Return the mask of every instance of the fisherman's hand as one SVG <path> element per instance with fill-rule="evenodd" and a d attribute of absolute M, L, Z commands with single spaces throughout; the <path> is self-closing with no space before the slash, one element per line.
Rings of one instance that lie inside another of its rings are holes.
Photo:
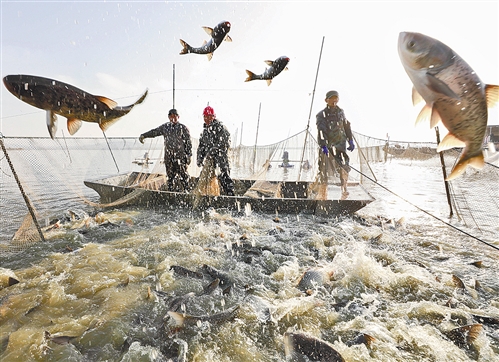
<path fill-rule="evenodd" d="M 145 139 L 144 135 L 141 134 L 139 138 L 139 142 L 143 144 L 144 144 L 144 139 Z"/>
<path fill-rule="evenodd" d="M 353 140 L 349 140 L 348 142 L 349 144 L 349 148 L 348 146 L 347 150 L 352 151 L 356 148 L 355 147 Z"/>
<path fill-rule="evenodd" d="M 322 151 L 327 157 L 329 153 L 329 152 L 328 148 L 325 144 L 323 147 L 322 145 Z"/>

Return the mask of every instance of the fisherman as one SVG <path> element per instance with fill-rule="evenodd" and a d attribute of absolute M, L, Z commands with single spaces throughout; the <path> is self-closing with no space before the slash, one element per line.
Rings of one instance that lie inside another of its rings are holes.
<path fill-rule="evenodd" d="M 171 109 L 168 113 L 169 122 L 140 135 L 139 140 L 143 144 L 145 138 L 153 138 L 162 135 L 164 136 L 164 160 L 168 182 L 168 190 L 176 192 L 187 192 L 190 190 L 189 185 L 189 176 L 187 168 L 191 161 L 192 151 L 192 144 L 189 130 L 185 125 L 178 122 L 180 116 L 176 109 Z"/>
<path fill-rule="evenodd" d="M 221 186 L 225 194 L 229 196 L 234 196 L 234 183 L 230 176 L 230 169 L 228 157 L 228 151 L 230 144 L 230 134 L 226 127 L 217 119 L 213 108 L 208 106 L 203 110 L 204 128 L 199 141 L 199 146 L 197 150 L 197 166 L 202 167 L 206 157 L 211 157 L 214 163 L 214 167 L 220 167 L 220 173 L 218 177 Z"/>
<path fill-rule="evenodd" d="M 353 151 L 355 149 L 350 123 L 346 118 L 343 109 L 337 106 L 339 99 L 339 93 L 333 90 L 326 93 L 325 103 L 328 105 L 316 115 L 316 121 L 318 132 L 318 141 L 322 152 L 326 157 L 320 155 L 319 160 L 319 176 L 322 182 L 327 183 L 327 158 L 330 152 L 339 168 L 341 190 L 344 197 L 348 194 L 347 190 L 348 174 L 350 172 L 349 161 L 349 157 L 345 150 Z M 345 148 L 348 140 L 349 147 Z"/>

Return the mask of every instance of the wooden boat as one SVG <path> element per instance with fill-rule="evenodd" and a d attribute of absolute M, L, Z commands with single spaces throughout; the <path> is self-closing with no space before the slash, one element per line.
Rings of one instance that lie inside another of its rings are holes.
<path fill-rule="evenodd" d="M 225 208 L 238 211 L 250 210 L 260 212 L 295 214 L 303 213 L 333 216 L 351 214 L 375 200 L 359 183 L 349 183 L 348 188 L 349 194 L 342 196 L 340 186 L 336 184 L 327 184 L 327 197 L 323 199 L 316 199 L 309 193 L 311 182 L 301 181 L 266 181 L 242 179 L 234 179 L 235 185 L 235 196 L 220 195 L 216 196 L 198 195 L 194 193 L 174 192 L 166 191 L 166 175 L 132 172 L 92 181 L 83 181 L 86 186 L 96 191 L 100 196 L 100 202 L 104 205 L 130 205 L 152 207 L 178 207 L 202 209 L 211 208 Z M 196 186 L 197 178 L 193 176 L 190 181 L 192 186 Z"/>

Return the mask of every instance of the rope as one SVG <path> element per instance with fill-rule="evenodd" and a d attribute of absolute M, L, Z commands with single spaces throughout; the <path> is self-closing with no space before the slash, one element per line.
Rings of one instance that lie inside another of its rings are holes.
<path fill-rule="evenodd" d="M 349 167 L 385 190 L 409 204 L 429 216 L 430 216 L 455 230 L 460 232 L 484 244 L 497 250 L 499 250 L 499 247 L 491 244 L 473 235 L 472 235 L 465 231 L 443 220 L 423 209 L 399 195 L 372 179 L 368 176 L 364 174 L 360 171 L 351 166 Z"/>

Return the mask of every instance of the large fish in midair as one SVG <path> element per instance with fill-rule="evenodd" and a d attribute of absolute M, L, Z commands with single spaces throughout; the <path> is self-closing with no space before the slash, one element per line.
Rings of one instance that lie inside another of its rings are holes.
<path fill-rule="evenodd" d="M 55 80 L 31 75 L 8 75 L 3 78 L 4 85 L 12 94 L 21 100 L 33 106 L 47 111 L 47 125 L 50 136 L 53 139 L 57 130 L 57 115 L 67 118 L 67 125 L 69 133 L 73 135 L 81 128 L 82 121 L 98 123 L 102 131 L 105 131 L 120 118 L 130 112 L 134 106 L 143 102 L 147 95 L 147 90 L 134 104 L 127 106 L 118 106 L 116 102 L 106 97 L 93 95 L 69 84 Z"/>
<path fill-rule="evenodd" d="M 246 70 L 248 76 L 245 81 L 260 80 L 266 80 L 268 85 L 271 85 L 272 79 L 282 72 L 284 70 L 288 70 L 287 65 L 290 60 L 287 56 L 282 56 L 273 61 L 267 60 L 264 62 L 271 67 L 265 69 L 264 73 L 257 75 L 250 71 Z"/>
<path fill-rule="evenodd" d="M 181 55 L 191 53 L 202 54 L 206 54 L 209 60 L 211 60 L 213 56 L 213 52 L 219 47 L 222 41 L 226 41 L 231 42 L 232 40 L 228 34 L 231 28 L 230 22 L 224 21 L 215 26 L 213 29 L 209 27 L 202 27 L 212 38 L 207 42 L 205 41 L 201 47 L 193 47 L 188 44 L 184 40 L 180 39 L 180 42 L 183 47 L 180 53 Z"/>
<path fill-rule="evenodd" d="M 440 120 L 449 132 L 437 147 L 437 152 L 456 147 L 465 147 L 460 157 L 447 179 L 451 180 L 463 173 L 468 165 L 481 169 L 484 164 L 482 146 L 487 124 L 488 114 L 488 108 L 496 104 L 499 97 L 499 86 L 484 84 L 470 66 L 448 46 L 437 40 L 419 33 L 400 32 L 398 42 L 398 52 L 404 68 L 413 84 L 413 105 L 424 99 L 426 104 L 418 116 L 416 123 L 429 119 L 432 129 Z"/>

